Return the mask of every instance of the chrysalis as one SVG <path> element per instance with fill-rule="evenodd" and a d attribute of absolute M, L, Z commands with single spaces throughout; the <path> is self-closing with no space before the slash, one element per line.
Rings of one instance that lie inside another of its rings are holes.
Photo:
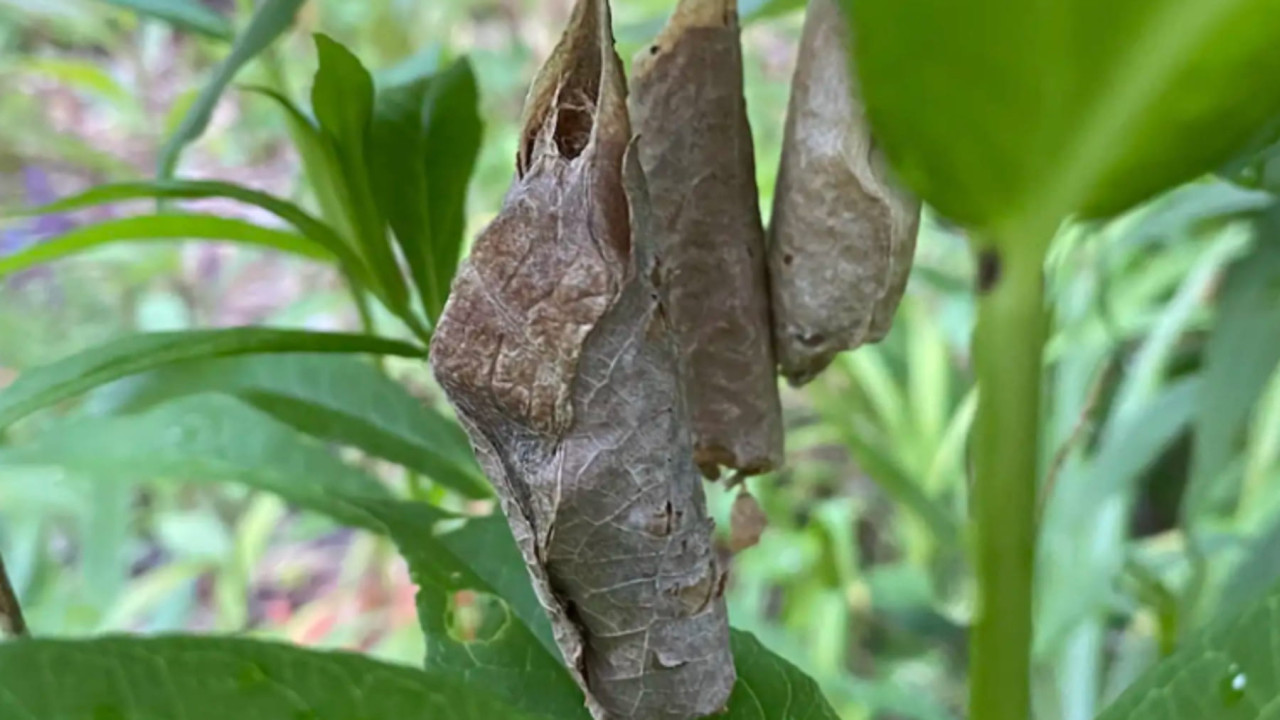
<path fill-rule="evenodd" d="M 696 462 L 707 477 L 717 477 L 721 465 L 749 475 L 767 471 L 782 463 L 783 436 L 768 306 L 764 232 L 760 216 L 751 132 L 746 113 L 736 0 L 681 0 L 662 34 L 633 63 L 631 113 L 639 138 L 640 157 L 650 188 L 654 212 L 661 226 L 660 267 L 690 405 Z"/>
<path fill-rule="evenodd" d="M 598 720 L 691 720 L 723 709 L 735 681 L 723 596 L 724 572 L 715 551 L 699 473 L 693 462 L 687 412 L 677 371 L 674 338 L 662 307 L 654 259 L 655 231 L 642 169 L 629 146 L 630 132 L 621 64 L 614 52 L 607 0 L 579 0 L 564 36 L 535 81 L 527 102 L 517 175 L 499 215 L 477 240 L 469 260 L 461 267 L 432 344 L 430 362 L 454 405 L 495 488 L 567 662 Z"/>
<path fill-rule="evenodd" d="M 810 0 L 792 88 L 770 234 L 769 267 L 772 289 L 773 326 L 778 358 L 784 375 L 795 385 L 803 385 L 824 369 L 839 352 L 883 339 L 890 328 L 910 273 L 920 216 L 920 204 L 892 182 L 888 169 L 872 138 L 849 60 L 852 41 L 846 21 L 834 0 Z"/>

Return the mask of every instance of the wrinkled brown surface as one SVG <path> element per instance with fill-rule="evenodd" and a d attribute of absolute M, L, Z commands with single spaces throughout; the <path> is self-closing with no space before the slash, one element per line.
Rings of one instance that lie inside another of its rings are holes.
<path fill-rule="evenodd" d="M 837 353 L 885 338 L 909 278 L 920 217 L 920 204 L 891 182 L 884 160 L 875 149 L 848 60 L 851 41 L 844 18 L 834 0 L 811 0 L 794 76 L 771 228 L 768 260 L 772 287 L 773 328 L 778 358 L 784 374 L 794 384 L 804 384 L 825 368 Z"/>
<path fill-rule="evenodd" d="M 731 0 L 682 0 L 662 34 L 634 62 L 630 108 L 639 140 L 641 162 L 649 183 L 654 211 L 664 231 L 659 256 L 671 320 L 675 328 L 693 424 L 695 460 L 707 477 L 718 477 L 720 465 L 752 474 L 768 471 L 782 463 L 783 437 L 769 317 L 764 234 L 759 212 L 752 141 L 742 91 L 742 61 L 735 3 Z"/>
<path fill-rule="evenodd" d="M 580 0 L 564 39 L 535 82 L 526 111 L 526 141 L 519 160 L 519 174 L 498 217 L 479 239 L 459 274 L 432 343 L 431 364 L 468 430 L 484 469 L 493 482 L 563 652 L 596 717 L 624 720 L 688 720 L 722 710 L 735 681 L 723 596 L 723 571 L 713 550 L 700 477 L 694 465 L 685 402 L 677 373 L 674 342 L 654 280 L 654 233 L 643 172 L 627 148 L 629 135 L 621 65 L 613 51 L 606 0 Z"/>
<path fill-rule="evenodd" d="M 729 548 L 732 553 L 736 554 L 757 545 L 767 526 L 767 516 L 754 497 L 744 487 L 736 497 L 732 506 L 730 518 L 730 535 Z"/>

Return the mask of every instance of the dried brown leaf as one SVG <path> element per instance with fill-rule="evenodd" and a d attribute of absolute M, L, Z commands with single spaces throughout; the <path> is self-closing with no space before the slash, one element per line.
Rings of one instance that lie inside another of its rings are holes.
<path fill-rule="evenodd" d="M 757 545 L 767 525 L 767 517 L 754 496 L 744 487 L 735 499 L 731 509 L 730 524 L 730 537 L 729 548 L 732 553 L 736 554 Z"/>
<path fill-rule="evenodd" d="M 720 465 L 750 474 L 768 471 L 782 463 L 783 436 L 770 325 L 765 260 L 765 237 L 760 216 L 751 133 L 743 93 L 743 71 L 736 3 L 731 0 L 681 0 L 671 20 L 651 46 L 633 62 L 631 114 L 639 136 L 640 154 L 663 239 L 659 250 L 661 277 L 677 339 L 693 424 L 695 460 L 707 477 L 719 477 Z"/>
<path fill-rule="evenodd" d="M 567 661 L 597 718 L 628 720 L 690 720 L 723 708 L 735 681 L 723 596 L 724 573 L 713 550 L 701 481 L 693 463 L 686 405 L 678 378 L 673 336 L 653 280 L 655 234 L 643 172 L 628 147 L 630 133 L 621 65 L 613 50 L 606 0 L 579 0 L 564 38 L 536 80 L 528 102 L 517 177 L 496 220 L 484 231 L 460 271 L 431 347 L 434 372 L 454 405 L 496 490 Z"/>
<path fill-rule="evenodd" d="M 811 0 L 794 75 L 770 235 L 769 258 L 776 351 L 784 374 L 795 385 L 805 384 L 825 368 L 837 353 L 885 338 L 909 278 L 920 214 L 920 203 L 895 184 L 871 135 L 854 73 L 848 63 L 851 39 L 846 21 L 834 0 Z"/>

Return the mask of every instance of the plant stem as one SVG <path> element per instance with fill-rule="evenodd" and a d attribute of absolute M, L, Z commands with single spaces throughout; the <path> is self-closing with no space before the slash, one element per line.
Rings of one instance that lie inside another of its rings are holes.
<path fill-rule="evenodd" d="M 10 582 L 2 557 L 0 557 L 0 629 L 5 631 L 15 636 L 25 636 L 29 633 L 17 595 Z"/>
<path fill-rule="evenodd" d="M 1030 652 L 1032 639 L 1033 583 L 1042 357 L 1047 331 L 1047 316 L 1044 305 L 1043 259 L 1037 242 L 980 247 L 979 307 L 972 349 L 980 394 L 973 435 L 972 534 L 975 545 L 979 596 L 971 646 L 970 719 L 975 720 L 1028 720 L 1030 713 Z"/>

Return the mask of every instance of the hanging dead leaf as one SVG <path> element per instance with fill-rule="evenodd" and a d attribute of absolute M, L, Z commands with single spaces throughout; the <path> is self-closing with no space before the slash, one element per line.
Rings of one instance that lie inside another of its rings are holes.
<path fill-rule="evenodd" d="M 783 435 L 769 317 L 764 234 L 759 211 L 752 140 L 743 93 L 743 69 L 735 0 L 681 0 L 661 35 L 634 60 L 630 109 L 639 137 L 640 156 L 664 241 L 659 248 L 661 279 L 676 336 L 693 425 L 695 460 L 707 477 L 719 477 L 721 465 L 752 475 L 767 471 L 782 463 Z"/>
<path fill-rule="evenodd" d="M 689 720 L 723 709 L 735 680 L 723 596 L 723 571 L 714 552 L 701 482 L 693 460 L 686 405 L 677 371 L 674 340 L 653 278 L 655 233 L 643 172 L 628 146 L 630 134 L 621 64 L 614 52 L 606 0 L 579 0 L 562 40 L 536 79 L 527 103 L 517 177 L 497 218 L 482 234 L 459 274 L 431 346 L 431 360 L 436 376 L 451 399 L 496 490 L 567 661 L 597 718 L 615 720 Z"/>
<path fill-rule="evenodd" d="M 849 64 L 851 36 L 836 0 L 810 0 L 794 76 L 771 226 L 768 262 L 772 289 L 773 325 L 778 358 L 784 374 L 794 385 L 803 385 L 824 369 L 839 352 L 883 339 L 887 335 L 910 274 L 920 216 L 920 203 L 894 183 L 881 153 L 876 149 L 858 93 L 856 78 Z"/>
<path fill-rule="evenodd" d="M 767 517 L 754 497 L 744 486 L 735 499 L 731 509 L 730 524 L 730 540 L 729 547 L 732 553 L 736 554 L 757 545 L 767 525 Z"/>

